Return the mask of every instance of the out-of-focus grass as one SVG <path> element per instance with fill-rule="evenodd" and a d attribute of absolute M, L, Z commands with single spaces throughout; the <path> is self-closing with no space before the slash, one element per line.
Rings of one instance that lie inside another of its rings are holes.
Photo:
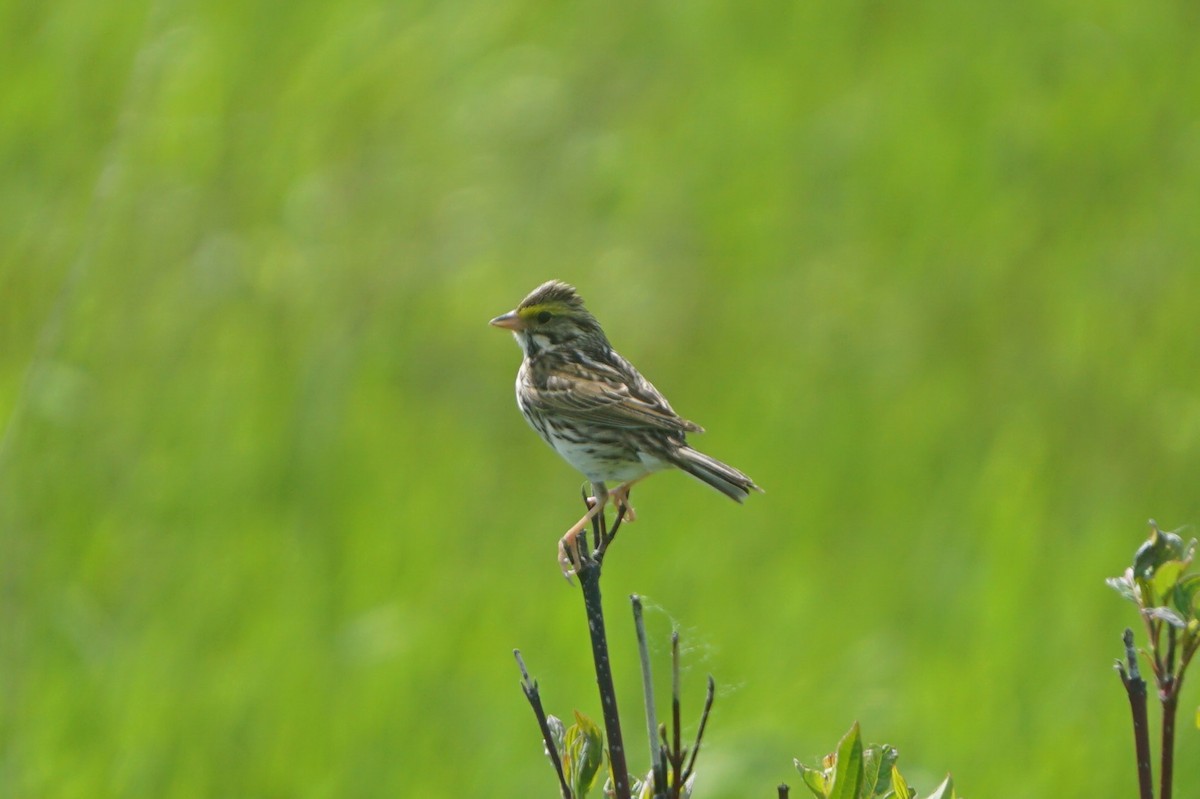
<path fill-rule="evenodd" d="M 524 427 L 510 397 L 518 351 L 484 322 L 548 276 L 576 282 L 619 346 L 708 434 L 695 443 L 745 469 L 769 490 L 740 509 L 674 474 L 638 490 L 639 521 L 615 545 L 606 578 L 619 677 L 632 715 L 636 674 L 619 598 L 638 590 L 686 628 L 697 706 L 707 670 L 722 684 L 699 784 L 708 797 L 768 795 L 792 761 L 826 752 L 853 719 L 900 747 L 914 782 L 950 769 L 970 796 L 1064 797 L 1131 792 L 1134 780 L 1122 691 L 1109 669 L 1129 612 L 1101 581 L 1124 567 L 1152 514 L 1168 527 L 1196 521 L 1200 443 L 1200 338 L 1196 334 L 1200 88 L 1189 7 L 1067 2 L 970 5 L 602 3 L 64 3 L 0 8 L 0 407 L 4 424 L 0 455 L 0 793 L 13 796 L 510 796 L 554 791 L 508 652 L 522 646 L 553 713 L 596 712 L 581 609 L 553 566 L 553 541 L 578 510 L 578 478 Z M 1180 762 L 1200 757 L 1198 735 L 1181 732 Z M 1179 768 L 1179 796 L 1200 790 L 1197 773 Z"/>

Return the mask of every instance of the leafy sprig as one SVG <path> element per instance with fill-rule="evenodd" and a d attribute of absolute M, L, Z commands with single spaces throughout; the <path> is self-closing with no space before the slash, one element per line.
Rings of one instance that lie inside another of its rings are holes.
<path fill-rule="evenodd" d="M 1122 574 L 1106 581 L 1116 592 L 1136 606 L 1145 627 L 1147 643 L 1141 650 L 1135 648 L 1133 630 L 1126 630 L 1123 639 L 1125 658 L 1117 661 L 1116 666 L 1130 703 L 1135 745 L 1140 799 L 1153 799 L 1153 784 L 1150 757 L 1146 683 L 1138 666 L 1138 654 L 1147 662 L 1153 675 L 1162 709 L 1159 799 L 1171 799 L 1173 787 L 1175 726 L 1179 698 L 1186 670 L 1200 647 L 1200 573 L 1191 572 L 1197 545 L 1195 538 L 1187 542 L 1177 533 L 1161 531 L 1154 520 L 1149 520 L 1150 535 L 1134 554 L 1133 563 Z M 1199 709 L 1196 723 L 1200 725 Z"/>
<path fill-rule="evenodd" d="M 910 787 L 896 766 L 898 751 L 888 744 L 863 744 L 859 724 L 855 723 L 840 741 L 836 751 L 826 756 L 819 767 L 810 767 L 796 760 L 795 765 L 801 776 L 804 784 L 817 799 L 917 799 L 917 792 Z M 952 778 L 948 775 L 927 799 L 956 799 Z"/>

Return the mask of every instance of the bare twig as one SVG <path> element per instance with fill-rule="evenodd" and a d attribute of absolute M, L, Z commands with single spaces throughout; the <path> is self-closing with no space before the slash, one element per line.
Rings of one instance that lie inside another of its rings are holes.
<path fill-rule="evenodd" d="M 1162 719 L 1160 761 L 1160 788 L 1159 799 L 1172 799 L 1175 731 L 1175 724 L 1178 702 L 1178 693 L 1170 688 L 1164 693 L 1159 692 L 1162 705 Z"/>
<path fill-rule="evenodd" d="M 1176 652 L 1179 630 L 1171 624 L 1168 628 L 1167 672 L 1158 680 L 1159 696 L 1162 707 L 1162 721 L 1160 755 L 1160 799 L 1171 799 L 1173 790 L 1175 727 L 1179 695 L 1183 676 L 1189 657 L 1185 650 L 1180 656 L 1178 672 L 1176 669 Z"/>
<path fill-rule="evenodd" d="M 1178 674 L 1175 685 L 1177 691 L 1181 690 L 1184 675 L 1193 657 L 1200 648 L 1200 637 L 1193 637 L 1190 644 L 1186 647 L 1181 657 Z"/>
<path fill-rule="evenodd" d="M 654 777 L 655 793 L 660 794 L 666 790 L 667 783 L 665 765 L 661 757 L 662 752 L 656 733 L 658 726 L 656 715 L 650 658 L 647 644 L 641 597 L 636 594 L 630 596 L 632 606 L 643 680 L 643 692 L 651 762 Z"/>
<path fill-rule="evenodd" d="M 606 539 L 610 542 L 613 534 L 607 533 L 602 513 L 593 517 L 594 532 L 601 545 L 594 555 L 586 554 L 586 549 L 581 549 L 578 573 L 587 617 L 592 646 L 595 671 L 607 736 L 613 789 L 616 799 L 631 799 L 630 783 L 608 648 L 600 587 L 601 568 Z M 619 519 L 613 530 L 619 525 Z"/>
<path fill-rule="evenodd" d="M 1156 682 L 1160 680 L 1166 672 L 1160 645 L 1161 631 L 1163 623 L 1159 620 L 1146 616 L 1148 624 L 1148 636 L 1150 655 Z"/>
<path fill-rule="evenodd" d="M 563 770 L 561 758 L 557 750 L 541 700 L 537 682 L 531 679 L 519 649 L 514 649 L 513 653 L 522 674 L 522 680 L 521 687 L 535 714 L 543 737 L 547 752 L 554 765 L 560 784 L 560 788 L 563 799 L 572 799 L 572 793 L 567 781 Z"/>
<path fill-rule="evenodd" d="M 786 784 L 780 784 L 778 787 L 778 799 L 788 799 L 789 795 L 789 786 Z"/>
<path fill-rule="evenodd" d="M 1140 673 L 1137 662 L 1137 653 L 1134 647 L 1134 638 L 1132 629 L 1126 628 L 1123 637 L 1125 652 L 1125 662 L 1117 661 L 1116 668 L 1125 687 L 1130 705 L 1135 742 L 1140 799 L 1153 799 L 1152 775 L 1147 714 L 1147 697 L 1146 684 Z"/>
<path fill-rule="evenodd" d="M 672 631 L 672 709 L 673 743 L 671 754 L 671 762 L 674 781 L 672 796 L 679 797 L 682 787 L 683 760 L 684 756 L 681 743 L 681 709 L 679 655 L 679 636 L 678 631 Z"/>
<path fill-rule="evenodd" d="M 705 702 L 696 736 L 688 762 L 681 779 L 686 783 L 693 773 L 695 761 L 699 751 L 710 713 L 715 697 L 715 681 L 709 674 L 707 684 L 707 690 Z"/>
<path fill-rule="evenodd" d="M 609 546 L 615 538 L 624 520 L 627 505 L 623 504 L 618 504 L 616 517 L 612 525 L 611 529 L 607 529 L 605 524 L 600 524 L 601 536 L 600 543 L 595 552 L 595 558 L 602 560 Z"/>
<path fill-rule="evenodd" d="M 673 754 L 671 751 L 671 745 L 670 738 L 666 724 L 660 724 L 658 730 L 661 747 L 661 767 L 666 774 L 673 764 Z M 671 784 L 670 776 L 668 777 L 660 793 L 669 799 L 673 799 L 676 795 L 674 788 Z"/>

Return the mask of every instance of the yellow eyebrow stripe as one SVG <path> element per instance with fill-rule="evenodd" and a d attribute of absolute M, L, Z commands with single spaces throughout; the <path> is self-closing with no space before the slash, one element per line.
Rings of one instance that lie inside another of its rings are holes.
<path fill-rule="evenodd" d="M 544 311 L 561 314 L 570 311 L 567 305 L 560 303 L 542 303 L 519 309 L 518 316 L 524 319 L 529 319 Z"/>

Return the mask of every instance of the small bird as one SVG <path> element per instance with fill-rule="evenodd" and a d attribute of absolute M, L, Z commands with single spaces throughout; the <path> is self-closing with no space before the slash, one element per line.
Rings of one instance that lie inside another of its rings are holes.
<path fill-rule="evenodd" d="M 700 426 L 679 416 L 661 393 L 612 347 L 601 327 L 573 286 L 553 279 L 534 289 L 515 309 L 491 320 L 489 324 L 512 331 L 524 355 L 516 380 L 516 400 L 523 417 L 546 442 L 593 485 L 589 511 L 561 538 L 558 547 L 559 563 L 567 579 L 579 564 L 576 537 L 611 498 L 632 522 L 629 493 L 633 485 L 652 473 L 677 467 L 740 503 L 754 490 L 763 491 L 746 474 L 688 446 L 685 434 L 704 432 Z M 610 494 L 605 484 L 620 483 Z"/>

